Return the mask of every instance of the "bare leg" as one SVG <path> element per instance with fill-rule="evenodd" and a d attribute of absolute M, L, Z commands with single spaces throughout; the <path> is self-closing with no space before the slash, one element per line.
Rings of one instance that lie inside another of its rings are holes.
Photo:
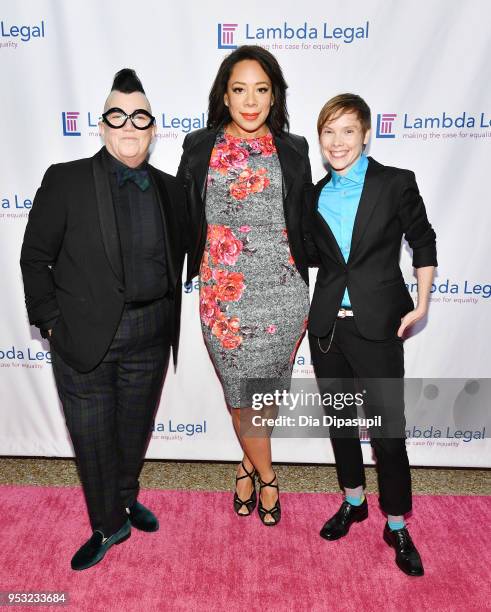
<path fill-rule="evenodd" d="M 248 471 L 255 468 L 264 482 L 271 482 L 275 475 L 272 467 L 271 446 L 270 436 L 272 428 L 264 428 L 254 427 L 252 432 L 248 425 L 252 416 L 257 414 L 256 410 L 242 408 L 231 410 L 234 427 L 244 452 L 244 464 Z M 261 499 L 265 508 L 271 508 L 275 505 L 278 495 L 277 490 L 267 486 L 261 492 Z M 252 481 L 247 478 L 239 481 L 237 485 L 237 493 L 241 499 L 248 499 L 252 493 Z M 245 473 L 240 465 L 236 475 L 240 476 Z M 266 515 L 266 522 L 275 522 L 272 516 Z M 244 515 L 248 512 L 244 505 L 239 512 Z M 260 416 L 271 416 L 263 414 Z"/>

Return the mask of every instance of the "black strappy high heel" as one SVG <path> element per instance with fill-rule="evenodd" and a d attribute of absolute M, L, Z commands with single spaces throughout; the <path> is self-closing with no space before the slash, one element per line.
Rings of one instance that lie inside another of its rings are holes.
<path fill-rule="evenodd" d="M 241 465 L 246 474 L 240 476 L 236 476 L 236 485 L 239 480 L 246 478 L 251 478 L 253 485 L 253 491 L 249 499 L 243 501 L 238 495 L 236 491 L 235 492 L 233 501 L 234 507 L 235 512 L 240 516 L 248 516 L 252 513 L 256 506 L 257 500 L 257 496 L 255 484 L 255 479 L 256 473 L 254 469 L 249 473 L 241 461 Z M 246 513 L 239 512 L 244 506 L 247 508 L 248 512 Z"/>
<path fill-rule="evenodd" d="M 277 488 L 278 492 L 278 496 L 277 500 L 275 504 L 272 508 L 268 509 L 264 508 L 260 496 L 259 497 L 258 508 L 258 512 L 261 520 L 264 525 L 269 526 L 274 526 L 278 524 L 281 518 L 281 507 L 279 497 L 279 489 L 278 484 L 273 484 L 276 479 L 277 481 L 277 475 L 275 474 L 273 479 L 269 483 L 265 483 L 259 475 L 260 491 L 264 488 L 267 487 Z M 274 519 L 274 522 L 269 522 L 264 519 L 269 515 Z"/>

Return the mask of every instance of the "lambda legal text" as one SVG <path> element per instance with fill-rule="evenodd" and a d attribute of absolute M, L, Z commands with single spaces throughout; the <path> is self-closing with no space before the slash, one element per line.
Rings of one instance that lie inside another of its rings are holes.
<path fill-rule="evenodd" d="M 20 36 L 20 38 L 23 42 L 27 42 L 31 40 L 31 38 L 45 38 L 45 22 L 41 20 L 40 24 L 32 26 L 28 25 L 8 25 L 2 20 L 0 23 L 0 37 L 5 38 L 15 38 Z"/>
<path fill-rule="evenodd" d="M 355 41 L 355 39 L 367 39 L 369 36 L 369 20 L 362 25 L 346 27 L 331 27 L 328 23 L 324 22 L 321 27 L 313 26 L 305 22 L 299 27 L 292 26 L 285 21 L 282 26 L 256 27 L 248 23 L 245 26 L 245 37 L 248 41 L 255 40 L 290 40 L 294 39 L 307 40 L 331 39 L 340 41 L 349 44 Z"/>
<path fill-rule="evenodd" d="M 45 351 L 28 348 L 19 349 L 13 345 L 13 346 L 6 348 L 0 348 L 0 365 L 4 362 L 33 361 L 31 362 L 45 362 L 51 365 L 51 355 L 50 351 Z"/>
<path fill-rule="evenodd" d="M 412 117 L 407 113 L 404 114 L 404 123 L 403 127 L 406 129 L 415 129 L 470 128 L 475 128 L 476 126 L 480 128 L 490 128 L 491 124 L 491 118 L 483 112 L 475 116 L 464 111 L 461 115 L 451 115 L 444 112 L 440 115 L 417 117 Z"/>

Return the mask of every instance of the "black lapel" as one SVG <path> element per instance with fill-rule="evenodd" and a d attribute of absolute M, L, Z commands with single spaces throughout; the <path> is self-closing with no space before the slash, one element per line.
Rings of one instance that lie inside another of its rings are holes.
<path fill-rule="evenodd" d="M 295 180 L 299 175 L 299 163 L 301 160 L 301 156 L 288 140 L 288 134 L 281 134 L 273 137 L 279 160 L 282 172 L 283 188 L 283 200 L 286 200 L 291 187 Z"/>
<path fill-rule="evenodd" d="M 208 130 L 203 137 L 189 152 L 188 166 L 195 178 L 196 183 L 200 191 L 203 203 L 205 201 L 207 180 L 210 158 L 215 143 L 217 132 L 216 130 Z"/>
<path fill-rule="evenodd" d="M 323 188 L 331 179 L 331 173 L 329 172 L 315 185 L 313 194 L 314 202 L 314 214 L 317 218 L 317 222 L 324 228 L 327 235 L 327 241 L 331 251 L 334 255 L 336 260 L 344 265 L 346 264 L 345 260 L 341 251 L 338 243 L 329 225 L 318 209 L 320 195 Z"/>
<path fill-rule="evenodd" d="M 355 220 L 352 237 L 350 253 L 348 261 L 351 261 L 362 238 L 370 218 L 379 200 L 378 195 L 383 185 L 381 178 L 384 168 L 385 167 L 369 157 L 369 161 L 362 192 Z"/>
<path fill-rule="evenodd" d="M 119 236 L 115 214 L 112 195 L 107 168 L 104 159 L 104 147 L 92 158 L 92 164 L 98 211 L 102 237 L 105 251 L 112 270 L 121 283 L 124 278 L 121 257 Z"/>
<path fill-rule="evenodd" d="M 174 226 L 171 206 L 169 194 L 163 178 L 157 170 L 149 164 L 148 169 L 151 182 L 154 188 L 154 192 L 158 201 L 162 216 L 163 224 L 164 241 L 166 253 L 166 262 L 169 278 L 172 284 L 175 284 L 176 277 L 173 259 L 173 253 L 175 252 L 174 243 L 174 237 L 176 230 Z"/>

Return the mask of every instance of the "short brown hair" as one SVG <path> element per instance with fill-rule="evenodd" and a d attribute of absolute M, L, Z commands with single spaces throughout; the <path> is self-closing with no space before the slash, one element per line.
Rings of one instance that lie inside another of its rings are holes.
<path fill-rule="evenodd" d="M 337 115 L 352 112 L 356 113 L 361 124 L 364 135 L 371 127 L 371 114 L 370 109 L 366 102 L 358 95 L 350 93 L 345 93 L 335 96 L 326 102 L 320 111 L 317 123 L 317 129 L 319 137 L 326 122 L 332 119 Z"/>

